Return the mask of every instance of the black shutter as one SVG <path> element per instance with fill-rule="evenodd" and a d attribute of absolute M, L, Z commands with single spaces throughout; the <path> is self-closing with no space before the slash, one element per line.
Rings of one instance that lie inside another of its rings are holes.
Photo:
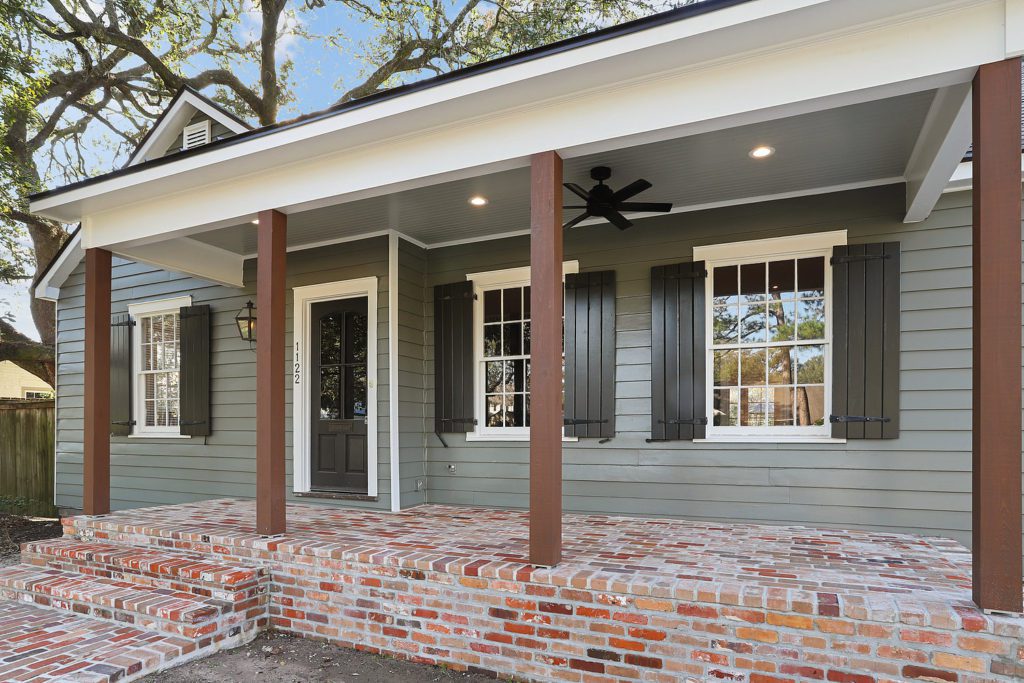
<path fill-rule="evenodd" d="M 900 279 L 900 250 L 898 241 L 872 244 L 835 246 L 831 260 L 833 283 L 833 360 L 832 413 L 830 417 L 833 438 L 860 439 L 895 439 L 899 434 Z"/>
<path fill-rule="evenodd" d="M 565 436 L 611 438 L 615 433 L 615 271 L 605 271 L 577 274 L 566 274 L 565 282 Z"/>
<path fill-rule="evenodd" d="M 115 436 L 128 436 L 132 431 L 132 369 L 131 365 L 132 331 L 134 323 L 128 314 L 117 314 L 112 317 L 110 352 L 110 435 Z"/>
<path fill-rule="evenodd" d="M 434 312 L 435 434 L 472 432 L 474 427 L 473 384 L 473 286 L 471 280 L 434 286 Z"/>
<path fill-rule="evenodd" d="M 707 421 L 706 409 L 705 324 L 705 263 L 700 261 L 655 267 L 651 268 L 652 317 L 652 440 L 659 441 L 705 438 Z"/>
<path fill-rule="evenodd" d="M 206 305 L 185 306 L 179 309 L 180 333 L 179 431 L 181 435 L 198 436 L 208 436 L 211 432 L 210 389 L 210 307 Z"/>

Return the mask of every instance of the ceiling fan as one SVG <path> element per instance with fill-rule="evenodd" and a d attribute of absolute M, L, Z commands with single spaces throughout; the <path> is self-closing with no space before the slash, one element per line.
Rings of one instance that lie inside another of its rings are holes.
<path fill-rule="evenodd" d="M 589 217 L 599 217 L 604 218 L 623 231 L 634 224 L 623 216 L 621 212 L 670 212 L 672 203 L 644 202 L 629 202 L 628 199 L 652 187 L 651 183 L 641 178 L 615 192 L 603 182 L 611 177 L 611 168 L 603 166 L 598 166 L 591 169 L 591 178 L 599 182 L 588 192 L 576 183 L 564 183 L 565 187 L 585 201 L 586 205 L 576 205 L 564 206 L 565 209 L 586 209 L 583 213 L 564 224 L 563 229 L 570 229 Z"/>

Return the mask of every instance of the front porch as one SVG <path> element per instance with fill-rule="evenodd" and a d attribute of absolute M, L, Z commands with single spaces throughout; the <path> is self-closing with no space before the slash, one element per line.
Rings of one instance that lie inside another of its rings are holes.
<path fill-rule="evenodd" d="M 259 600 L 272 628 L 392 656 L 526 680 L 607 681 L 735 680 L 765 683 L 812 680 L 869 682 L 902 680 L 1013 681 L 1024 675 L 1024 620 L 985 614 L 971 602 L 970 552 L 954 541 L 908 535 L 792 526 L 699 523 L 673 519 L 569 514 L 563 522 L 563 561 L 554 569 L 536 568 L 529 563 L 528 516 L 523 511 L 429 505 L 398 513 L 333 509 L 301 504 L 288 505 L 289 533 L 275 539 L 256 532 L 254 504 L 249 501 L 215 500 L 65 520 L 65 537 L 48 552 L 46 542 L 25 546 L 25 557 L 38 567 L 106 576 L 114 565 L 126 574 L 170 577 L 180 564 L 152 559 L 159 552 L 205 557 L 214 566 L 252 567 L 269 571 L 268 600 Z M 36 588 L 34 601 L 57 605 L 59 590 Z M 244 623 L 267 622 L 253 610 Z M 0 662 L 12 643 L 0 641 Z M 95 550 L 113 545 L 124 553 Z M 12 590 L 5 576 L 0 593 Z"/>

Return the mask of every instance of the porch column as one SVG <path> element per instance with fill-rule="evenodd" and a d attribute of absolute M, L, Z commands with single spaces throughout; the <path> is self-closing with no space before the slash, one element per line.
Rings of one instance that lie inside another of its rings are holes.
<path fill-rule="evenodd" d="M 554 566 L 561 560 L 563 388 L 562 346 L 563 302 L 562 264 L 563 260 L 562 209 L 562 160 L 555 151 L 534 154 L 531 162 L 531 348 L 530 433 L 530 560 L 533 565 Z"/>
<path fill-rule="evenodd" d="M 102 515 L 110 512 L 110 396 L 111 252 L 96 248 L 88 248 L 85 252 L 84 406 L 83 445 L 83 512 L 88 515 Z"/>
<path fill-rule="evenodd" d="M 973 599 L 984 610 L 1022 612 L 1021 438 L 1021 145 L 1021 61 L 1017 58 L 981 66 L 973 82 L 973 381 L 972 449 L 973 453 Z"/>
<path fill-rule="evenodd" d="M 285 484 L 285 305 L 286 243 L 287 216 L 275 210 L 265 210 L 258 214 L 257 269 L 256 394 L 257 531 L 262 535 L 284 534 L 286 527 Z"/>

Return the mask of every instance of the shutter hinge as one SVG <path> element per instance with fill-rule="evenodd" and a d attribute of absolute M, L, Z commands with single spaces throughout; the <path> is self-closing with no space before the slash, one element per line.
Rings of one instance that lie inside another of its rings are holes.
<path fill-rule="evenodd" d="M 125 326 L 133 327 L 137 324 L 134 319 L 128 319 L 126 320 L 112 323 L 112 327 L 120 327 Z"/>
<path fill-rule="evenodd" d="M 661 424 L 690 425 L 708 425 L 708 420 L 705 416 L 700 418 L 686 419 L 681 419 L 659 420 L 660 425 Z"/>
<path fill-rule="evenodd" d="M 179 318 L 181 319 L 197 317 L 201 317 L 207 315 L 207 312 L 203 311 L 204 312 L 188 313 L 183 313 L 179 312 Z"/>
<path fill-rule="evenodd" d="M 179 421 L 178 427 L 187 426 L 196 426 L 208 424 L 206 420 L 201 421 Z"/>
<path fill-rule="evenodd" d="M 679 279 L 681 280 L 704 279 L 709 275 L 707 269 L 699 271 L 691 271 L 687 273 L 682 273 L 675 275 L 669 275 L 663 276 L 665 280 Z"/>
<path fill-rule="evenodd" d="M 833 415 L 830 415 L 829 419 L 830 423 L 887 423 L 891 421 L 890 417 L 870 416 Z"/>
<path fill-rule="evenodd" d="M 592 424 L 604 424 L 608 423 L 608 419 L 583 419 L 563 418 L 563 426 L 568 426 Z"/>
<path fill-rule="evenodd" d="M 441 418 L 441 422 L 447 422 L 461 424 L 472 424 L 476 426 L 477 422 L 476 418 Z"/>
<path fill-rule="evenodd" d="M 831 265 L 879 259 L 887 259 L 891 258 L 891 254 L 886 253 L 884 254 L 852 254 L 836 256 L 831 256 L 830 261 Z"/>
<path fill-rule="evenodd" d="M 136 421 L 132 420 L 126 421 L 113 421 L 109 424 L 119 426 L 126 426 L 131 427 L 137 425 Z"/>

